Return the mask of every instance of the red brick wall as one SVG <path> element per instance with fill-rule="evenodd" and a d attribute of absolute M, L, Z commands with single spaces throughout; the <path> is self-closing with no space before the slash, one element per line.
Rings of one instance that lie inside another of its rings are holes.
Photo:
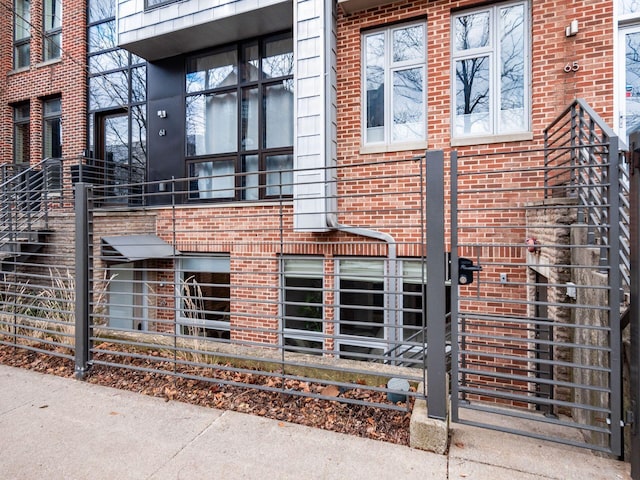
<path fill-rule="evenodd" d="M 532 35 L 532 129 L 535 143 L 540 144 L 543 129 L 575 98 L 584 98 L 604 120 L 611 125 L 613 120 L 613 4 L 610 0 L 588 1 L 531 1 Z M 451 81 L 450 44 L 451 12 L 486 4 L 486 2 L 468 1 L 401 1 L 349 15 L 338 14 L 338 130 L 339 162 L 351 161 L 360 156 L 361 74 L 360 34 L 362 30 L 427 17 L 428 144 L 431 149 L 450 149 Z M 573 37 L 565 37 L 565 27 L 574 19 L 579 21 L 579 33 Z M 565 64 L 575 62 L 580 66 L 577 72 L 564 73 Z M 500 148 L 500 144 L 459 150 L 482 150 Z M 383 157 L 408 156 L 408 151 L 395 154 L 385 154 Z"/>
<path fill-rule="evenodd" d="M 82 0 L 65 1 L 63 6 L 62 51 L 61 60 L 42 63 L 42 1 L 31 2 L 31 18 L 30 67 L 13 72 L 13 20 L 11 10 L 3 9 L 0 19 L 0 74 L 3 87 L 0 91 L 0 163 L 13 163 L 12 141 L 13 137 L 13 112 L 11 105 L 16 102 L 30 101 L 31 150 L 30 155 L 32 162 L 37 162 L 42 159 L 42 98 L 61 94 L 62 104 L 63 144 L 62 149 L 63 158 L 76 160 L 86 146 L 86 112 L 85 108 L 86 88 L 86 2 Z"/>

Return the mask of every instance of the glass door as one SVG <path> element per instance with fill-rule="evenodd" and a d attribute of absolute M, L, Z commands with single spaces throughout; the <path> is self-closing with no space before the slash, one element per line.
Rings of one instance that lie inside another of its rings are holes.
<path fill-rule="evenodd" d="M 121 203 L 127 203 L 127 187 L 122 187 L 131 183 L 129 163 L 129 127 L 128 116 L 125 111 L 96 116 L 98 130 L 97 141 L 96 182 L 94 183 L 106 186 L 104 195 L 110 197 L 109 202 Z"/>

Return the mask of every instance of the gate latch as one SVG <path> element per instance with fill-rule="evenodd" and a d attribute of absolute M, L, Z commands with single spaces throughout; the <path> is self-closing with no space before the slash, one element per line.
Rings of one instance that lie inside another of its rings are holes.
<path fill-rule="evenodd" d="M 474 272 L 482 271 L 482 267 L 478 265 L 474 265 L 472 260 L 467 258 L 461 257 L 458 260 L 458 284 L 465 285 L 472 284 L 474 277 Z"/>

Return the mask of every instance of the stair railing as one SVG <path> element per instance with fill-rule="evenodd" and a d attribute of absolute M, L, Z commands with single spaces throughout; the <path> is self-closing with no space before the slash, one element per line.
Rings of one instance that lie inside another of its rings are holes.
<path fill-rule="evenodd" d="M 587 225 L 588 244 L 600 247 L 599 263 L 605 269 L 609 264 L 609 250 L 611 246 L 609 235 L 609 208 L 617 204 L 619 209 L 620 250 L 620 271 L 623 291 L 628 291 L 630 276 L 629 197 L 629 181 L 628 166 L 625 160 L 625 152 L 617 135 L 583 99 L 577 99 L 570 105 L 544 130 L 545 154 L 545 172 L 544 185 L 546 198 L 559 197 L 570 197 L 577 198 L 579 206 L 578 221 Z M 610 198 L 611 194 L 618 190 L 618 198 Z M 609 178 L 611 172 L 617 172 L 616 178 Z M 612 182 L 617 182 L 615 189 Z"/>
<path fill-rule="evenodd" d="M 6 250 L 6 245 L 11 249 L 20 238 L 37 230 L 47 230 L 49 225 L 50 193 L 61 188 L 61 160 L 48 158 L 34 165 L 24 168 L 14 165 L 4 165 L 2 171 L 2 181 L 0 185 L 0 246 Z"/>

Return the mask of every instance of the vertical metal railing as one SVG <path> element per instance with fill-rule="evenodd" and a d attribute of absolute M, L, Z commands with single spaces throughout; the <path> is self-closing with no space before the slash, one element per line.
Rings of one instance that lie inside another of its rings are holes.
<path fill-rule="evenodd" d="M 629 224 L 628 203 L 629 190 L 628 173 L 617 135 L 583 99 L 577 99 L 562 112 L 544 131 L 545 151 L 545 168 L 544 181 L 546 198 L 574 196 L 579 200 L 578 221 L 588 225 L 588 236 L 590 245 L 600 245 L 600 262 L 603 269 L 610 264 L 607 228 L 611 220 L 608 216 L 608 206 L 609 192 L 613 187 L 619 194 L 614 203 L 620 206 L 618 227 L 621 235 L 621 246 L 619 264 L 621 276 L 621 287 L 625 292 L 629 292 L 629 234 L 627 225 Z M 612 169 L 603 168 L 610 164 Z"/>
<path fill-rule="evenodd" d="M 630 387 L 630 399 L 629 412 L 626 420 L 631 431 L 631 453 L 630 457 L 631 469 L 631 475 L 634 480 L 640 479 L 640 422 L 640 150 L 636 151 L 640 146 L 633 138 L 630 146 L 629 167 L 630 195 L 629 202 L 630 224 L 629 228 L 631 249 L 630 254 L 631 289 L 630 296 L 630 349 L 629 353 Z"/>

